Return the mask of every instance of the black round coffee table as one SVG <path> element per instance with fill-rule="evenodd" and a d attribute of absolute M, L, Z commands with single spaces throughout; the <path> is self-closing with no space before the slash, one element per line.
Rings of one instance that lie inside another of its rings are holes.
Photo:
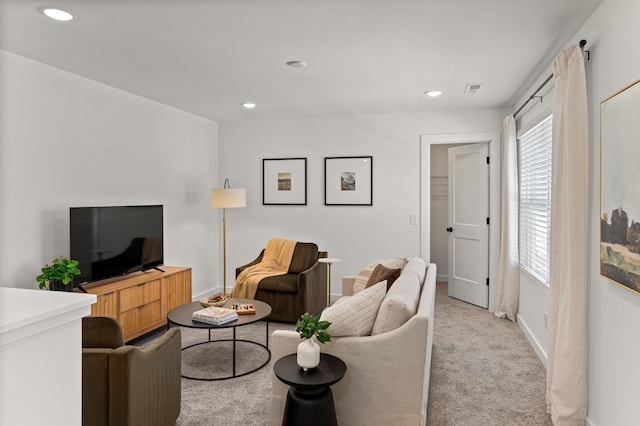
<path fill-rule="evenodd" d="M 223 380 L 243 376 L 259 370 L 268 364 L 271 358 L 271 353 L 268 346 L 269 338 L 269 317 L 271 313 L 271 307 L 266 303 L 251 299 L 229 298 L 224 306 L 231 307 L 234 303 L 249 304 L 253 304 L 256 310 L 256 314 L 242 315 L 238 315 L 238 319 L 221 325 L 215 325 L 192 320 L 192 314 L 196 311 L 203 309 L 202 305 L 198 302 L 194 302 L 177 307 L 173 309 L 167 314 L 168 328 L 174 325 L 187 328 L 202 329 L 208 330 L 208 340 L 183 347 L 183 351 L 199 345 L 221 342 L 233 342 L 233 359 L 232 374 L 224 377 L 207 378 L 182 375 L 184 378 L 196 380 L 204 380 L 208 381 Z M 239 374 L 236 373 L 236 343 L 237 341 L 253 344 L 265 349 L 268 355 L 266 361 L 255 368 Z M 236 338 L 236 328 L 257 322 L 263 320 L 266 324 L 265 344 L 253 341 Z M 231 327 L 233 331 L 233 339 L 220 339 L 212 340 L 211 331 L 217 329 L 226 329 Z"/>
<path fill-rule="evenodd" d="M 346 364 L 338 357 L 328 354 L 321 353 L 320 362 L 316 368 L 305 371 L 297 364 L 297 354 L 291 354 L 280 358 L 274 365 L 273 370 L 277 378 L 284 383 L 291 386 L 288 392 L 284 412 L 282 426 L 289 426 L 301 425 L 310 426 L 337 426 L 336 411 L 330 386 L 341 380 L 346 372 Z"/>

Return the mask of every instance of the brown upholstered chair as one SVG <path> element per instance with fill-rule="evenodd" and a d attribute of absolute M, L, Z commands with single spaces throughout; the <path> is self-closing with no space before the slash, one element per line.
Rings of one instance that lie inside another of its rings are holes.
<path fill-rule="evenodd" d="M 82 359 L 82 410 L 83 426 L 148 426 L 174 425 L 180 413 L 181 397 L 181 339 L 180 328 L 171 328 L 147 347 L 125 346 L 121 326 L 115 319 L 108 317 L 84 317 L 82 323 L 83 354 Z"/>
<path fill-rule="evenodd" d="M 306 312 L 313 314 L 320 312 L 326 307 L 327 295 L 327 266 L 318 262 L 319 258 L 327 257 L 327 252 L 318 251 L 318 246 L 314 243 L 296 242 L 289 270 L 286 274 L 264 278 L 259 283 L 255 298 L 270 305 L 272 309 L 270 320 L 294 323 Z M 246 268 L 260 262 L 264 254 L 264 248 L 258 257 L 248 264 L 236 268 L 236 277 Z"/>

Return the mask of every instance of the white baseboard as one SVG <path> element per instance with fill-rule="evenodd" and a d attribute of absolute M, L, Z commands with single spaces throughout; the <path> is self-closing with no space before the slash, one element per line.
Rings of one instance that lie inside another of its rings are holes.
<path fill-rule="evenodd" d="M 200 293 L 196 295 L 192 295 L 192 301 L 197 301 L 205 297 L 207 297 L 217 293 L 221 293 L 222 291 L 222 287 L 215 287 Z M 342 297 L 342 294 L 331 293 L 331 304 L 332 304 L 341 297 Z"/>
<path fill-rule="evenodd" d="M 192 295 L 192 301 L 197 301 L 205 297 L 211 296 L 214 294 L 223 292 L 222 291 L 222 287 L 215 287 L 200 293 L 196 295 Z"/>
<path fill-rule="evenodd" d="M 546 352 L 535 337 L 520 315 L 516 315 L 517 324 L 523 332 L 545 368 L 547 368 L 547 354 Z"/>
<path fill-rule="evenodd" d="M 518 325 L 525 335 L 545 368 L 547 368 L 547 353 L 543 349 L 537 339 L 534 337 L 529 328 L 519 315 L 516 315 L 517 323 Z M 585 424 L 587 426 L 596 426 L 596 423 L 587 417 Z"/>
<path fill-rule="evenodd" d="M 192 301 L 197 301 L 205 297 L 207 297 L 217 293 L 221 293 L 222 291 L 222 287 L 215 287 L 200 293 L 196 295 L 192 295 Z M 342 297 L 342 294 L 331 293 L 331 304 L 332 304 L 341 297 Z"/>
<path fill-rule="evenodd" d="M 436 281 L 440 282 L 445 281 L 443 282 L 448 282 L 448 274 L 437 274 L 436 277 Z"/>

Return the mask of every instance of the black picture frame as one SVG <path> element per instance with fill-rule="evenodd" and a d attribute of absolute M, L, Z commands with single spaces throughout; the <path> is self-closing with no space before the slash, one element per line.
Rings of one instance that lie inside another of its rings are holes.
<path fill-rule="evenodd" d="M 266 158 L 262 160 L 263 176 L 263 184 L 262 201 L 263 205 L 307 205 L 307 158 L 299 157 L 293 158 Z"/>
<path fill-rule="evenodd" d="M 328 206 L 373 206 L 373 156 L 348 156 L 346 157 L 324 157 L 324 204 Z"/>

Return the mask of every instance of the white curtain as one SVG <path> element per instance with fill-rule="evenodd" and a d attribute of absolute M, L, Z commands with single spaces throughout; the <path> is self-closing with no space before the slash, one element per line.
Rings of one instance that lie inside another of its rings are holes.
<path fill-rule="evenodd" d="M 501 238 L 499 264 L 499 273 L 496 316 L 509 319 L 515 322 L 518 305 L 519 291 L 519 204 L 518 166 L 515 119 L 511 114 L 503 118 L 503 141 L 502 164 L 501 195 Z"/>
<path fill-rule="evenodd" d="M 582 49 L 576 45 L 562 51 L 553 62 L 555 86 L 553 111 L 552 152 L 551 242 L 550 247 L 550 286 L 547 383 L 546 394 L 547 406 L 554 425 L 585 425 L 587 406 L 587 331 L 586 327 L 587 277 L 587 247 L 589 164 L 588 114 L 584 57 Z"/>

